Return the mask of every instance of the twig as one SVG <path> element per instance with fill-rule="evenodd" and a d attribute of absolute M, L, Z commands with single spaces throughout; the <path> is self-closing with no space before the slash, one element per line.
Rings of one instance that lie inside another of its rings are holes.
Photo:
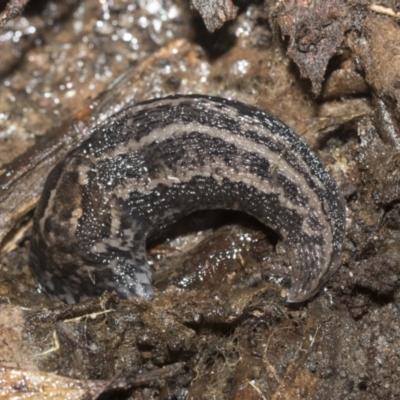
<path fill-rule="evenodd" d="M 260 396 L 263 399 L 261 400 L 266 400 L 266 398 L 263 394 L 261 390 L 257 387 L 253 381 L 247 380 L 247 381 Z"/>
<path fill-rule="evenodd" d="M 5 9 L 0 15 L 0 27 L 5 25 L 8 21 L 15 18 L 20 15 L 21 15 L 25 8 L 25 7 L 29 0 L 10 0 L 6 5 Z"/>
<path fill-rule="evenodd" d="M 400 12 L 396 13 L 390 8 L 384 7 L 380 5 L 374 4 L 373 3 L 370 7 L 371 10 L 376 12 L 382 14 L 394 17 L 395 18 L 400 19 Z"/>

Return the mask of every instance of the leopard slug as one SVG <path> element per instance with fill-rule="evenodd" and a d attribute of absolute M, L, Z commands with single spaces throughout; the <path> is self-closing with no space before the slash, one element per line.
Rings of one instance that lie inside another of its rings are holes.
<path fill-rule="evenodd" d="M 318 292 L 340 265 L 345 226 L 345 204 L 337 186 L 319 160 L 292 130 L 272 116 L 256 108 L 236 101 L 199 95 L 176 95 L 152 100 L 126 108 L 95 128 L 89 138 L 70 152 L 50 173 L 35 213 L 31 242 L 30 261 L 40 289 L 44 289 L 52 299 L 71 303 L 102 294 L 105 290 L 114 291 L 122 298 L 143 297 L 150 300 L 153 296 L 152 271 L 146 259 L 145 241 L 178 219 L 197 210 L 212 209 L 228 209 L 244 211 L 278 232 L 290 255 L 292 282 L 287 301 L 298 302 L 306 300 Z"/>

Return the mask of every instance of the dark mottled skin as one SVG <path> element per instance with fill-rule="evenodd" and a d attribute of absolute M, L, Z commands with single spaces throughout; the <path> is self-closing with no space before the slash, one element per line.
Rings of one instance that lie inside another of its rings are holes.
<path fill-rule="evenodd" d="M 39 284 L 52 298 L 70 303 L 101 294 L 106 290 L 114 290 L 122 298 L 132 298 L 136 296 L 153 297 L 151 268 L 146 264 L 145 239 L 185 215 L 201 209 L 232 209 L 247 212 L 278 232 L 289 250 L 293 269 L 292 286 L 287 301 L 303 301 L 315 294 L 339 266 L 344 230 L 345 209 L 343 200 L 335 183 L 309 148 L 287 127 L 273 117 L 251 106 L 220 98 L 180 95 L 151 101 L 125 109 L 94 129 L 91 137 L 69 153 L 49 175 L 34 220 L 31 250 L 31 263 Z"/>

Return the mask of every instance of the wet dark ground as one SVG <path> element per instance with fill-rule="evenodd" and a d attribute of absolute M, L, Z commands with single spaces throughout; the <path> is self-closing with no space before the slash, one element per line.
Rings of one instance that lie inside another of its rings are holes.
<path fill-rule="evenodd" d="M 400 29 L 395 6 L 390 1 L 378 3 L 328 1 L 325 8 L 294 9 L 284 2 L 239 4 L 238 17 L 211 34 L 185 1 L 59 1 L 32 2 L 22 17 L 9 22 L 0 32 L 0 165 L 0 238 L 2 242 L 0 266 L 0 367 L 2 399 L 27 393 L 36 398 L 82 399 L 91 398 L 158 399 L 400 399 L 400 307 L 399 285 L 400 263 L 400 141 L 398 128 L 400 89 Z M 46 175 L 53 164 L 86 135 L 89 129 L 127 104 L 174 93 L 200 93 L 234 98 L 267 110 L 294 128 L 318 155 L 340 187 L 347 201 L 347 229 L 341 267 L 318 297 L 303 305 L 287 305 L 284 298 L 290 283 L 290 270 L 284 248 L 275 233 L 243 214 L 224 212 L 197 213 L 178 223 L 162 240 L 148 245 L 148 253 L 156 272 L 156 297 L 153 302 L 120 300 L 110 295 L 71 307 L 51 302 L 37 291 L 28 264 L 28 254 L 31 217 Z M 335 14 L 326 9 L 339 4 L 343 12 Z"/>

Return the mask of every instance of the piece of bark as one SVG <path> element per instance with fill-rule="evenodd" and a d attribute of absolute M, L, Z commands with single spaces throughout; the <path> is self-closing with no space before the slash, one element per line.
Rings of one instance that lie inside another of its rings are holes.
<path fill-rule="evenodd" d="M 209 32 L 213 32 L 217 29 L 221 28 L 223 24 L 227 21 L 235 19 L 237 15 L 238 8 L 234 6 L 231 0 L 191 0 L 191 7 L 197 10 L 200 14 L 203 19 L 207 29 Z"/>

